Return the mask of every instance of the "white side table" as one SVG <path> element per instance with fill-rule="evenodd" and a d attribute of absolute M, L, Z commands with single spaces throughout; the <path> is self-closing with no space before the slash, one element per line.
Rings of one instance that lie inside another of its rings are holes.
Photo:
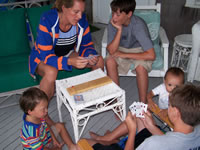
<path fill-rule="evenodd" d="M 107 76 L 106 75 L 101 69 L 98 69 L 84 74 L 61 80 L 56 80 L 57 105 L 58 110 L 59 118 L 62 123 L 62 116 L 61 109 L 62 103 L 69 111 L 71 116 L 71 120 L 73 125 L 75 140 L 77 142 L 81 136 L 85 128 L 90 117 L 96 114 L 101 113 L 108 110 L 113 110 L 116 115 L 123 121 L 125 119 L 126 115 L 126 114 L 125 91 L 123 90 L 117 85 L 113 82 L 109 84 L 83 92 L 78 94 L 83 96 L 84 101 L 77 103 L 75 102 L 73 94 L 72 96 L 71 96 L 66 89 L 73 86 L 89 81 L 97 79 L 103 77 Z M 101 123 L 103 122 L 98 122 Z"/>
<path fill-rule="evenodd" d="M 175 37 L 174 42 L 172 58 L 171 62 L 171 66 L 179 67 L 179 68 L 183 69 L 184 72 L 187 72 L 188 68 L 188 63 L 190 56 L 192 48 L 192 34 L 181 34 L 183 35 L 179 35 Z"/>

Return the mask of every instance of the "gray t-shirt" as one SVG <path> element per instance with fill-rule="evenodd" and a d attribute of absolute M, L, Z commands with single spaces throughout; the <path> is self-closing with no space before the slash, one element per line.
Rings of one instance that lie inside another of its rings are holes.
<path fill-rule="evenodd" d="M 200 149 L 200 125 L 196 127 L 193 132 L 189 134 L 185 134 L 177 132 L 168 132 L 164 135 L 159 136 L 157 135 L 152 136 L 148 138 L 141 144 L 140 144 L 136 150 L 196 150 Z"/>
<path fill-rule="evenodd" d="M 146 23 L 140 17 L 133 15 L 131 19 L 131 21 L 129 25 L 127 26 L 123 26 L 122 33 L 119 46 L 126 48 L 133 48 L 142 47 L 143 50 L 146 51 L 149 49 L 153 48 L 153 44 L 151 39 L 150 36 Z M 113 40 L 116 34 L 117 30 L 115 27 L 113 27 L 111 23 L 109 23 L 108 28 L 108 45 Z"/>

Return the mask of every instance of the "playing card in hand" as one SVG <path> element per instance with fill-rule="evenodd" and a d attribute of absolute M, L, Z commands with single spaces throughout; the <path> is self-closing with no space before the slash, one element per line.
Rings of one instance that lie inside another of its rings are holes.
<path fill-rule="evenodd" d="M 147 111 L 147 104 L 145 104 L 141 102 L 134 102 L 133 104 L 129 106 L 129 108 L 133 115 L 134 113 L 136 116 L 137 117 L 144 118 L 144 114 L 142 113 Z"/>

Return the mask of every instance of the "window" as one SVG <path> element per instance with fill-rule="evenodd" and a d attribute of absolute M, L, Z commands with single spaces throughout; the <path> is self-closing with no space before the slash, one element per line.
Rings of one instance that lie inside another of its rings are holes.
<path fill-rule="evenodd" d="M 186 7 L 199 8 L 200 8 L 200 0 L 186 0 L 185 8 Z"/>

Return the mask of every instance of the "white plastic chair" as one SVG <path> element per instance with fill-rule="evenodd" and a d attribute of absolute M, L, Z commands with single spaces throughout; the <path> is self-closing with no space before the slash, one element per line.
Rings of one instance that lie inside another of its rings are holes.
<path fill-rule="evenodd" d="M 194 81 L 192 80 L 195 80 L 200 81 L 200 35 L 199 37 L 200 33 L 200 20 L 195 24 L 193 25 L 192 30 L 192 52 L 190 56 L 189 64 L 188 69 L 187 81 L 192 82 Z"/>

